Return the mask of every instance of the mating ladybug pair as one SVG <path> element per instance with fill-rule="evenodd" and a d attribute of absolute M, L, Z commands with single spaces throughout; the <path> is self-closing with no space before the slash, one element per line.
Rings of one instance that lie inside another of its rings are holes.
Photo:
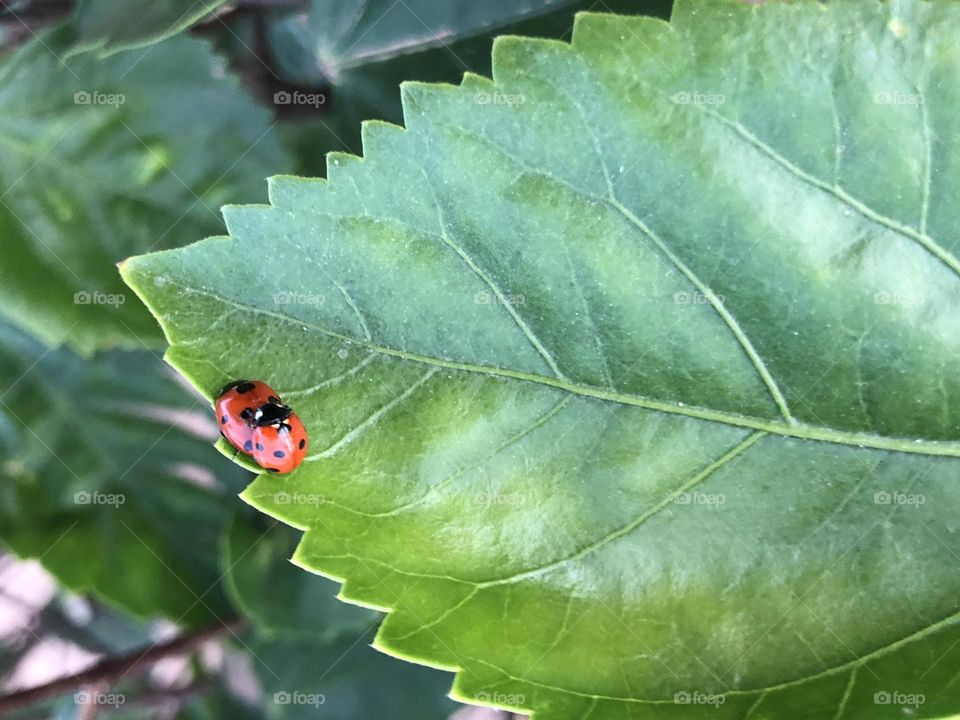
<path fill-rule="evenodd" d="M 278 393 L 264 382 L 243 380 L 230 383 L 221 390 L 215 402 L 215 407 L 222 436 L 239 451 L 251 456 L 256 463 L 270 472 L 289 473 L 301 464 L 306 455 L 307 447 L 307 434 L 303 424 L 290 407 L 282 403 Z"/>

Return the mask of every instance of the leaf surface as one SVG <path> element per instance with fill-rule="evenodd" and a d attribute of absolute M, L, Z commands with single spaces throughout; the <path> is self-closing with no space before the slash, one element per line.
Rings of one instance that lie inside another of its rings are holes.
<path fill-rule="evenodd" d="M 224 539 L 224 571 L 232 599 L 253 625 L 249 646 L 253 668 L 262 686 L 263 705 L 267 716 L 292 720 L 321 716 L 349 718 L 401 717 L 422 720 L 445 720 L 457 707 L 445 695 L 450 682 L 444 674 L 384 657 L 369 647 L 380 614 L 369 609 L 353 607 L 336 601 L 337 583 L 296 569 L 288 560 L 299 538 L 294 530 L 281 526 L 258 527 L 237 517 Z M 280 502 L 316 504 L 319 498 L 280 498 Z"/>
<path fill-rule="evenodd" d="M 75 51 L 95 49 L 102 57 L 119 51 L 153 44 L 178 33 L 211 14 L 225 4 L 228 0 L 80 0 L 71 22 Z"/>
<path fill-rule="evenodd" d="M 364 160 L 331 154 L 327 182 L 275 177 L 268 207 L 228 208 L 228 237 L 131 260 L 122 272 L 160 320 L 172 345 L 167 357 L 204 393 L 232 377 L 263 377 L 294 405 L 312 435 L 309 460 L 291 477 L 260 477 L 244 492 L 248 502 L 306 532 L 294 561 L 344 582 L 343 598 L 390 609 L 376 645 L 392 654 L 459 671 L 454 693 L 469 702 L 536 710 L 536 719 L 898 717 L 914 694 L 916 717 L 938 717 L 957 710 L 960 470 L 960 275 L 953 196 L 960 184 L 957 160 L 960 7 L 922 2 L 762 5 L 715 1 L 678 3 L 672 21 L 581 14 L 571 44 L 507 37 L 495 43 L 493 81 L 468 75 L 460 86 L 405 85 L 405 130 L 377 122 L 364 125 Z M 321 507 L 276 503 L 280 489 L 326 497 Z"/>
<path fill-rule="evenodd" d="M 221 586 L 217 541 L 230 516 L 230 500 L 238 489 L 240 471 L 222 463 L 210 445 L 217 431 L 202 402 L 181 388 L 159 358 L 151 353 L 111 352 L 86 362 L 66 349 L 50 351 L 5 322 L 0 322 L 0 539 L 20 556 L 36 558 L 73 592 L 91 592 L 139 617 L 162 616 L 184 624 L 202 624 L 233 617 Z"/>
<path fill-rule="evenodd" d="M 403 81 L 457 82 L 466 71 L 489 76 L 491 65 L 491 49 L 495 33 L 569 39 L 576 12 L 595 7 L 590 0 L 490 2 L 456 6 L 433 0 L 419 0 L 398 4 L 372 2 L 365 5 L 351 2 L 335 3 L 317 0 L 301 11 L 281 11 L 267 18 L 266 36 L 278 75 L 291 84 L 323 91 L 325 102 L 317 108 L 284 106 L 281 110 L 291 111 L 304 119 L 280 126 L 286 142 L 296 148 L 299 174 L 323 174 L 325 154 L 330 150 L 360 152 L 360 122 L 374 118 L 399 123 L 403 118 L 398 85 Z M 604 10 L 669 16 L 669 0 L 607 0 Z M 256 28 L 251 24 L 244 49 L 254 45 Z M 232 36 L 224 36 L 226 46 L 236 45 Z"/>
<path fill-rule="evenodd" d="M 216 208 L 227 202 L 252 201 L 262 196 L 262 177 L 287 166 L 288 159 L 273 137 L 268 115 L 248 98 L 205 42 L 179 37 L 148 49 L 117 54 L 100 61 L 88 53 L 63 61 L 68 34 L 63 30 L 34 39 L 0 64 L 0 277 L 0 312 L 51 346 L 65 342 L 86 355 L 98 348 L 120 345 L 129 348 L 160 345 L 161 338 L 148 313 L 118 278 L 114 264 L 133 253 L 176 246 L 223 228 Z"/>
<path fill-rule="evenodd" d="M 222 540 L 223 566 L 227 585 L 236 604 L 242 608 L 244 616 L 252 622 L 260 635 L 278 639 L 309 641 L 318 645 L 328 643 L 348 633 L 354 637 L 376 625 L 379 613 L 350 606 L 336 600 L 337 584 L 325 578 L 297 571 L 288 563 L 299 539 L 296 532 L 284 526 L 258 526 L 236 517 Z M 280 495 L 280 503 L 287 501 Z"/>
<path fill-rule="evenodd" d="M 362 88 L 349 89 L 351 82 L 362 78 L 350 75 L 354 69 L 448 45 L 491 29 L 556 10 L 560 6 L 572 4 L 573 0 L 562 0 L 558 3 L 541 0 L 498 0 L 461 7 L 437 0 L 415 0 L 401 4 L 378 0 L 362 3 L 312 0 L 305 11 L 284 14 L 269 26 L 268 37 L 280 67 L 286 77 L 304 84 L 332 83 L 362 95 Z"/>

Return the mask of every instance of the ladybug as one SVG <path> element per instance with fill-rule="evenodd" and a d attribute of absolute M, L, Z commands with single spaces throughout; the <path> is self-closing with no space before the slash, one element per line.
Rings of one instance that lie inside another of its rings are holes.
<path fill-rule="evenodd" d="M 246 447 L 252 439 L 253 427 L 252 421 L 257 410 L 268 403 L 280 404 L 279 394 L 264 382 L 258 381 L 253 382 L 242 380 L 230 383 L 221 389 L 215 402 L 215 407 L 222 436 L 238 449 L 250 455 L 250 451 Z"/>
<path fill-rule="evenodd" d="M 283 404 L 278 393 L 264 382 L 242 380 L 230 383 L 219 391 L 215 404 L 221 435 L 239 451 L 251 456 L 259 465 L 270 472 L 289 473 L 301 464 L 306 454 L 308 440 L 306 431 L 302 422 L 289 406 Z"/>
<path fill-rule="evenodd" d="M 282 421 L 254 429 L 252 458 L 261 466 L 271 472 L 289 473 L 300 465 L 306 455 L 307 445 L 307 434 L 302 422 L 294 412 L 290 411 L 289 415 Z"/>

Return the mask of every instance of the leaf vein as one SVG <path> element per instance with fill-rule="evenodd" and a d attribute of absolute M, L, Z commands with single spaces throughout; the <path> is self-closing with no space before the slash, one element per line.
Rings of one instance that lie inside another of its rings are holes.
<path fill-rule="evenodd" d="M 338 440 L 326 449 L 306 458 L 306 461 L 312 461 L 333 456 L 344 447 L 350 444 L 360 437 L 364 431 L 375 425 L 382 417 L 413 394 L 434 375 L 439 372 L 439 368 L 431 367 L 420 378 L 401 393 L 378 409 L 357 425 L 346 433 Z"/>
<path fill-rule="evenodd" d="M 496 366 L 479 365 L 420 354 L 378 344 L 334 331 L 304 319 L 240 302 L 206 290 L 189 286 L 166 277 L 166 282 L 192 293 L 210 298 L 218 302 L 233 305 L 252 314 L 264 315 L 342 341 L 353 343 L 389 357 L 416 362 L 438 368 L 474 373 L 492 377 L 525 381 L 560 389 L 585 397 L 627 405 L 655 411 L 738 427 L 748 428 L 786 437 L 851 446 L 863 449 L 874 449 L 946 457 L 960 457 L 960 441 L 934 441 L 917 438 L 889 436 L 843 430 L 827 426 L 818 426 L 801 423 L 796 425 L 697 406 L 664 401 L 627 392 L 611 391 L 596 387 Z"/>
<path fill-rule="evenodd" d="M 372 351 L 352 367 L 335 376 L 327 378 L 320 382 L 312 386 L 298 390 L 285 390 L 281 391 L 281 395 L 285 397 L 297 397 L 308 396 L 322 389 L 336 385 L 343 380 L 356 374 L 377 357 L 377 354 Z"/>
<path fill-rule="evenodd" d="M 431 181 L 424 168 L 418 165 L 433 196 L 437 213 L 440 233 L 428 233 L 439 239 L 457 254 L 464 263 L 482 280 L 498 299 L 500 305 L 510 316 L 520 330 L 541 356 L 555 376 L 559 379 L 565 379 L 552 354 L 516 310 L 513 303 L 506 296 L 491 276 L 473 260 L 471 256 L 450 237 L 442 208 Z"/>
<path fill-rule="evenodd" d="M 508 584 L 538 576 L 571 562 L 577 561 L 608 544 L 636 530 L 673 503 L 676 497 L 694 488 L 723 467 L 744 453 L 757 442 L 768 435 L 763 432 L 755 432 L 717 458 L 695 475 L 685 481 L 655 505 L 630 522 L 569 556 L 510 576 L 477 583 L 480 587 L 484 588 Z"/>
<path fill-rule="evenodd" d="M 859 666 L 855 665 L 851 671 L 849 679 L 833 720 L 841 720 L 842 717 L 848 705 L 854 687 Z"/>
<path fill-rule="evenodd" d="M 729 696 L 748 696 L 760 693 L 769 693 L 795 687 L 829 676 L 864 665 L 866 661 L 880 658 L 910 643 L 960 622 L 960 612 L 952 614 L 941 620 L 848 662 L 804 677 L 761 688 L 725 690 L 723 694 Z M 552 685 L 512 675 L 502 668 L 478 658 L 467 657 L 466 659 L 485 665 L 503 674 L 508 678 L 514 681 L 549 690 L 578 697 L 590 698 L 642 705 L 675 705 L 673 697 L 658 699 L 593 694 Z"/>
<path fill-rule="evenodd" d="M 858 213 L 869 220 L 919 244 L 948 267 L 960 277 L 960 260 L 934 239 L 925 233 L 897 221 L 877 211 L 851 195 L 840 186 L 830 184 L 803 170 L 761 140 L 740 123 L 729 119 L 715 111 L 692 104 L 697 109 L 718 121 L 789 172 L 797 178 L 833 196 Z"/>
<path fill-rule="evenodd" d="M 731 332 L 757 372 L 783 417 L 790 424 L 796 423 L 783 394 L 768 368 L 739 323 L 712 289 L 697 276 L 669 247 L 663 240 L 616 197 L 605 165 L 601 162 L 609 189 L 609 197 L 597 196 L 545 170 L 532 166 L 516 157 L 489 139 L 462 127 L 457 127 L 459 131 L 490 146 L 517 165 L 566 187 L 576 194 L 612 208 L 629 223 L 649 239 L 658 249 L 708 301 L 710 305 Z"/>

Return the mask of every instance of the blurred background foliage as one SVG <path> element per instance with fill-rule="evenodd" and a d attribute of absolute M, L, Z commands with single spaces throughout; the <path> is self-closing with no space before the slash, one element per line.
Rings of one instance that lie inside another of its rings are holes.
<path fill-rule="evenodd" d="M 288 562 L 300 534 L 254 513 L 235 497 L 250 475 L 213 449 L 217 431 L 206 400 L 191 393 L 162 360 L 163 336 L 155 322 L 120 280 L 114 265 L 129 255 L 184 245 L 223 231 L 220 205 L 266 201 L 266 176 L 287 173 L 322 176 L 328 151 L 361 152 L 361 120 L 403 121 L 398 84 L 407 80 L 457 83 L 466 71 L 489 76 L 491 41 L 501 33 L 568 39 L 575 13 L 584 10 L 669 16 L 668 0 L 233 0 L 0 0 L 0 544 L 0 716 L 12 718 L 238 718 L 385 717 L 431 720 L 466 712 L 446 697 L 452 676 L 389 658 L 369 647 L 380 613 L 337 601 L 337 583 L 296 569 Z M 97 671 L 74 682 L 69 676 L 92 667 Z"/>

